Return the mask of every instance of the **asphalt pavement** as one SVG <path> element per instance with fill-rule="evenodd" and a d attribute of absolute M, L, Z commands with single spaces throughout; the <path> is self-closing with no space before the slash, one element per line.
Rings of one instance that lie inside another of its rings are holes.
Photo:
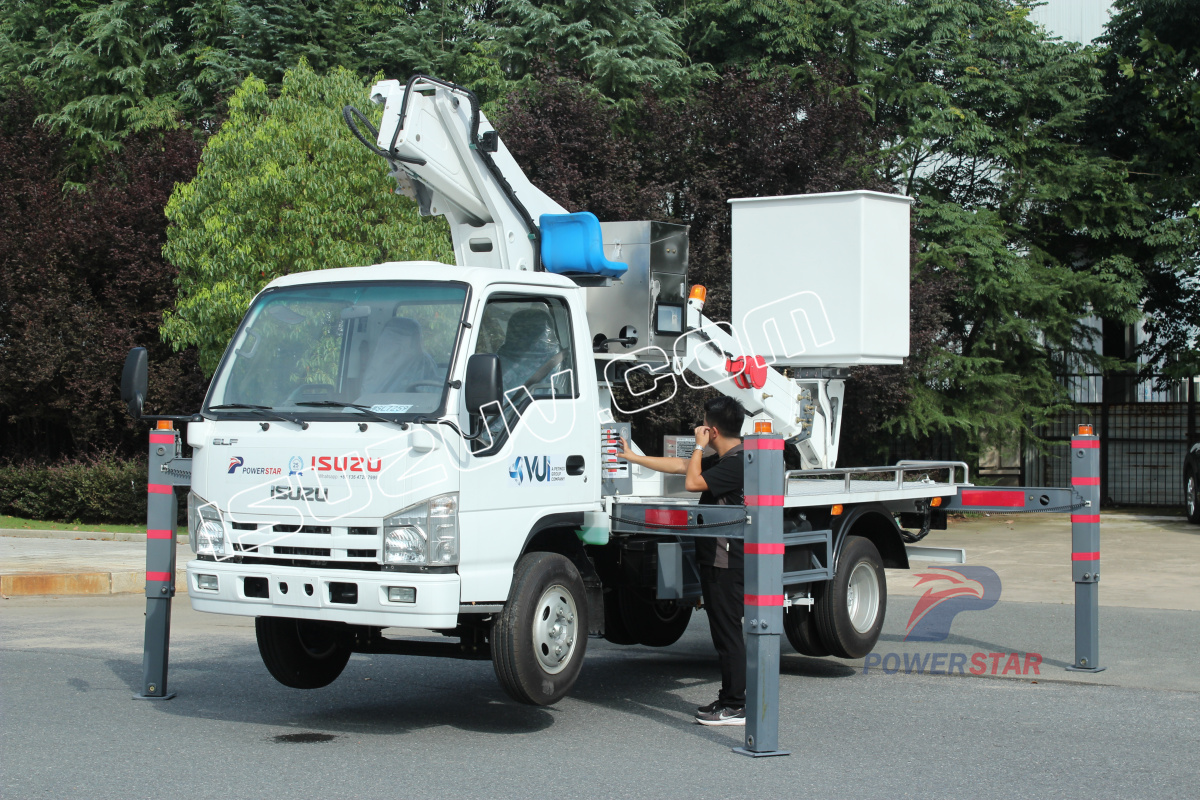
<path fill-rule="evenodd" d="M 1073 657 L 1073 608 L 1069 602 L 1069 528 L 1027 518 L 978 520 L 931 535 L 926 543 L 967 548 L 969 564 L 992 567 L 1004 582 L 1000 601 L 990 609 L 958 613 L 944 642 L 915 642 L 905 638 L 911 612 L 928 587 L 917 582 L 937 565 L 889 572 L 890 597 L 884 632 L 871 656 L 855 661 L 801 657 L 783 644 L 779 741 L 790 757 L 749 760 L 730 751 L 742 741 L 742 729 L 706 729 L 692 722 L 691 711 L 715 697 L 719 677 L 704 613 L 697 613 L 682 641 L 668 648 L 622 647 L 591 638 L 582 675 L 571 695 L 550 709 L 517 705 L 502 692 L 488 662 L 354 655 L 344 674 L 328 688 L 307 692 L 285 688 L 269 677 L 258 656 L 251 619 L 193 613 L 183 593 L 174 601 L 169 688 L 179 696 L 163 703 L 132 700 L 140 684 L 144 599 L 135 593 L 0 599 L 0 798 L 158 798 L 170 793 L 196 798 L 263 797 L 621 797 L 796 796 L 847 797 L 1196 798 L 1200 767 L 1200 578 L 1191 572 L 1200 529 L 1175 520 L 1111 519 L 1105 524 L 1099 673 L 1067 672 Z M 131 543 L 90 541 L 75 566 L 121 566 L 139 554 L 89 549 Z M 12 575 L 15 545 L 0 566 Z"/>
<path fill-rule="evenodd" d="M 1072 616 L 1066 605 L 1002 602 L 987 612 L 960 614 L 946 643 L 904 642 L 904 623 L 917 598 L 893 597 L 878 652 L 1041 653 L 1042 664 L 1028 675 L 932 675 L 862 668 L 864 663 L 786 655 L 782 658 L 780 742 L 792 756 L 751 760 L 730 752 L 742 739 L 741 729 L 706 729 L 691 721 L 693 708 L 714 698 L 719 679 L 703 613 L 696 614 L 684 639 L 670 648 L 619 647 L 592 638 L 581 677 L 570 697 L 548 709 L 510 702 L 496 682 L 490 663 L 393 656 L 354 656 L 344 674 L 326 689 L 304 692 L 279 686 L 261 665 L 249 619 L 197 614 L 184 601 L 174 603 L 169 702 L 134 701 L 141 674 L 142 598 L 126 595 L 88 598 L 16 598 L 4 602 L 0 623 L 0 681 L 5 723 L 0 728 L 0 796 L 8 798 L 247 797 L 721 797 L 742 795 L 850 797 L 1195 798 L 1200 761 L 1200 695 L 1194 665 L 1200 634 L 1200 612 L 1113 608 L 1102 615 L 1101 674 L 1070 673 Z"/>

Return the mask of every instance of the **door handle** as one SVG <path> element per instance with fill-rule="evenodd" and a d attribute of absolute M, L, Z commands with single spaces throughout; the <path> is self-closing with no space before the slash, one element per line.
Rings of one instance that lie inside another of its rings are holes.
<path fill-rule="evenodd" d="M 568 475 L 575 476 L 582 475 L 585 468 L 585 461 L 583 456 L 579 455 L 573 455 L 567 457 L 566 464 L 566 470 Z"/>

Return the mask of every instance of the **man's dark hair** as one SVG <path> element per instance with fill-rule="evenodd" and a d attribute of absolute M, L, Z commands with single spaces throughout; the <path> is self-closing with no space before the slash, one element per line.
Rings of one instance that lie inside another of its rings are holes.
<path fill-rule="evenodd" d="M 716 428 L 722 436 L 732 438 L 741 438 L 741 432 L 746 413 L 740 402 L 727 396 L 720 396 L 706 401 L 704 405 L 704 418 L 706 423 Z"/>

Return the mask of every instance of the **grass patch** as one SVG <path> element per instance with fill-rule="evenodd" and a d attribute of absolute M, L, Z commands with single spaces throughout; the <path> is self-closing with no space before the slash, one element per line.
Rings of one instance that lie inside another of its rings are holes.
<path fill-rule="evenodd" d="M 85 532 L 90 531 L 132 533 L 146 533 L 145 525 L 64 523 L 41 521 L 6 515 L 0 515 L 0 528 L 7 529 L 49 530 L 62 531 L 76 531 Z"/>

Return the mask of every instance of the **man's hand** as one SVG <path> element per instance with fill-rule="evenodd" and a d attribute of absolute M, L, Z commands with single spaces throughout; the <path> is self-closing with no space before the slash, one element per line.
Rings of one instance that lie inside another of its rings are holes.
<path fill-rule="evenodd" d="M 700 426 L 695 428 L 694 433 L 696 441 L 695 446 L 697 450 L 702 450 L 710 444 L 711 438 L 711 428 L 707 426 Z"/>
<path fill-rule="evenodd" d="M 621 450 L 617 455 L 621 458 L 631 462 L 630 456 L 636 455 L 635 454 L 630 447 L 626 437 L 620 437 Z"/>

